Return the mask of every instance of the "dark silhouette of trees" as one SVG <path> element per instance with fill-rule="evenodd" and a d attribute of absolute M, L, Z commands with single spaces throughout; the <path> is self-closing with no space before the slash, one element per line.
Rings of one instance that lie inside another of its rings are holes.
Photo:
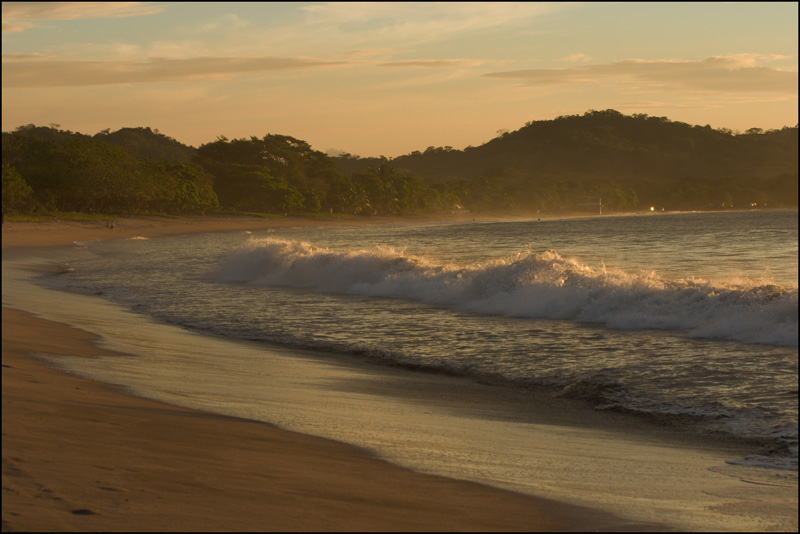
<path fill-rule="evenodd" d="M 123 147 L 141 159 L 146 160 L 156 160 L 165 162 L 182 164 L 189 163 L 195 158 L 197 152 L 195 148 L 184 145 L 177 141 L 147 127 L 139 127 L 137 128 L 123 128 L 115 132 L 111 132 L 107 129 L 95 134 L 94 138 L 100 140 Z"/>
<path fill-rule="evenodd" d="M 217 196 L 213 189 L 211 177 L 195 164 L 174 164 L 157 160 L 144 161 L 123 147 L 83 135 L 40 127 L 22 127 L 11 133 L 3 133 L 2 146 L 4 173 L 7 164 L 18 173 L 31 190 L 25 210 L 48 210 L 105 213 L 199 213 L 218 207 Z M 4 209 L 21 210 L 21 206 L 9 204 L 4 193 L 3 200 Z"/>
<path fill-rule="evenodd" d="M 314 150 L 305 142 L 288 136 L 268 134 L 261 138 L 239 139 L 229 140 L 223 137 L 198 148 L 197 161 L 215 177 L 215 187 L 222 206 L 236 210 L 278 213 L 321 212 L 366 215 L 408 214 L 425 209 L 429 204 L 426 199 L 426 186 L 420 178 L 407 171 L 399 171 L 387 165 L 381 165 L 348 175 L 337 168 L 335 161 L 323 153 Z M 345 160 L 353 156 L 343 155 Z"/>
<path fill-rule="evenodd" d="M 24 210 L 32 195 L 32 189 L 16 170 L 13 166 L 6 162 L 2 162 L 2 194 L 3 210 L 7 209 L 10 211 L 19 211 Z"/>
<path fill-rule="evenodd" d="M 460 191 L 459 198 L 468 207 L 475 210 L 531 209 L 548 210 L 575 205 L 574 198 L 582 196 L 601 197 L 607 209 L 640 209 L 656 206 L 671 209 L 700 209 L 734 207 L 797 205 L 797 127 L 765 131 L 754 127 L 741 134 L 704 126 L 695 126 L 643 114 L 627 116 L 612 109 L 528 123 L 516 132 L 500 131 L 497 137 L 478 147 L 468 147 L 461 151 L 445 147 L 432 147 L 395 158 L 388 163 L 395 167 L 408 170 L 431 183 L 439 183 Z M 348 157 L 335 158 L 341 168 L 355 173 L 387 162 L 379 158 Z"/>
<path fill-rule="evenodd" d="M 239 139 L 229 140 L 223 137 L 198 148 L 197 162 L 214 176 L 216 190 L 224 207 L 246 211 L 256 211 L 272 213 L 301 212 L 317 212 L 323 209 L 322 202 L 339 173 L 331 159 L 323 153 L 314 150 L 305 142 L 289 136 L 267 134 L 262 138 Z"/>
<path fill-rule="evenodd" d="M 591 204 L 602 198 L 603 212 L 642 209 L 713 209 L 798 206 L 798 138 L 796 126 L 773 130 L 751 128 L 742 133 L 682 123 L 643 114 L 627 116 L 613 110 L 594 111 L 528 123 L 517 131 L 502 130 L 485 144 L 460 150 L 433 146 L 392 159 L 384 157 L 364 158 L 346 153 L 334 158 L 312 149 L 306 141 L 277 134 L 230 140 L 222 136 L 195 149 L 149 128 L 124 128 L 114 132 L 107 129 L 93 136 L 30 124 L 2 134 L 3 206 L 6 211 L 60 210 L 112 213 L 201 213 L 218 208 L 261 213 L 334 213 L 364 215 L 400 215 L 427 212 L 445 213 L 462 209 L 477 211 L 544 211 L 564 209 L 596 210 Z"/>

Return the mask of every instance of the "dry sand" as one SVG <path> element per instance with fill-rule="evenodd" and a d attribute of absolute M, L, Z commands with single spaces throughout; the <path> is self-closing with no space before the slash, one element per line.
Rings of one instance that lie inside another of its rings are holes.
<path fill-rule="evenodd" d="M 33 317 L 16 310 L 2 308 L 2 406 L 3 458 L 2 531 L 468 531 L 533 531 L 640 530 L 641 525 L 630 525 L 603 513 L 469 483 L 411 472 L 373 458 L 365 452 L 336 442 L 277 429 L 270 425 L 193 411 L 115 392 L 105 385 L 55 371 L 28 355 L 33 352 L 88 356 L 105 352 L 93 344 L 93 335 L 68 326 Z M 46 246 L 113 237 L 147 236 L 329 223 L 315 219 L 195 218 L 174 220 L 152 217 L 118 220 L 114 231 L 106 230 L 101 223 L 4 223 L 1 246 Z M 333 224 L 361 224 L 356 219 Z"/>

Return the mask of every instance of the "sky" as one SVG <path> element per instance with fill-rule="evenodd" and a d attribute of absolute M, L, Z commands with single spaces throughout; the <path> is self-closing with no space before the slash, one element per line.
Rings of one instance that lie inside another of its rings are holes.
<path fill-rule="evenodd" d="M 484 144 L 503 131 L 515 131 L 529 122 L 607 109 L 738 131 L 781 128 L 798 124 L 798 2 L 619 2 L 489 2 L 2 2 L 2 131 L 12 131 L 23 124 L 49 125 L 90 135 L 109 128 L 150 127 L 187 145 L 198 146 L 224 136 L 230 139 L 279 134 L 302 139 L 318 151 L 391 158 L 433 146 L 459 149 Z"/>

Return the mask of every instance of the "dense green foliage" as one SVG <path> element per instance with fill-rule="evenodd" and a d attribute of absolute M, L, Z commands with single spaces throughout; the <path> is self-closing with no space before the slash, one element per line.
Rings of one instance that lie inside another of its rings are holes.
<path fill-rule="evenodd" d="M 124 147 L 141 159 L 183 164 L 190 163 L 195 157 L 197 152 L 195 148 L 184 145 L 177 141 L 162 134 L 158 131 L 140 127 L 141 128 L 123 128 L 113 133 L 108 130 L 104 130 L 95 135 L 94 138 Z"/>
<path fill-rule="evenodd" d="M 797 206 L 798 187 L 797 127 L 768 131 L 753 129 L 741 134 L 641 115 L 627 116 L 611 110 L 530 123 L 516 132 L 504 132 L 483 145 L 459 150 L 432 147 L 396 158 L 362 158 L 347 154 L 334 158 L 312 149 L 306 142 L 281 134 L 230 140 L 223 137 L 194 149 L 149 128 L 125 128 L 113 133 L 107 130 L 91 136 L 50 127 L 24 126 L 3 134 L 3 210 L 30 214 L 50 210 L 125 214 L 148 213 L 191 214 L 217 209 L 262 213 L 332 213 L 370 215 L 446 212 L 462 209 L 477 211 L 587 209 L 601 198 L 604 211 L 656 208 L 697 209 Z"/>
<path fill-rule="evenodd" d="M 353 172 L 387 163 L 408 170 L 433 182 L 445 184 L 453 191 L 465 191 L 462 202 L 473 209 L 552 209 L 578 204 L 581 197 L 601 197 L 604 207 L 615 209 L 645 208 L 655 206 L 670 209 L 698 209 L 758 206 L 797 206 L 798 160 L 797 127 L 768 131 L 752 129 L 742 134 L 642 115 L 626 116 L 612 109 L 530 123 L 516 132 L 505 132 L 483 145 L 459 151 L 448 147 L 431 147 L 389 160 L 382 158 L 359 158 L 346 154 L 336 159 L 344 172 Z"/>
<path fill-rule="evenodd" d="M 176 163 L 155 159 L 141 159 L 125 147 L 87 136 L 43 127 L 25 126 L 12 133 L 3 133 L 2 141 L 3 179 L 3 209 L 10 211 L 73 211 L 103 213 L 166 213 L 170 214 L 199 213 L 218 207 L 217 196 L 213 189 L 213 178 L 195 163 Z M 22 177 L 31 190 L 24 204 L 16 203 L 16 197 L 6 198 L 6 168 L 10 176 L 13 171 Z"/>
<path fill-rule="evenodd" d="M 199 147 L 197 160 L 206 170 L 215 176 L 215 186 L 221 205 L 233 209 L 277 213 L 322 212 L 367 215 L 380 214 L 408 214 L 430 208 L 442 209 L 450 204 L 442 204 L 437 189 L 425 185 L 421 179 L 411 173 L 398 171 L 386 165 L 346 175 L 338 169 L 333 159 L 323 153 L 313 150 L 306 142 L 284 135 L 267 135 L 262 138 L 236 139 L 230 141 L 224 137 Z"/>
<path fill-rule="evenodd" d="M 32 195 L 32 189 L 16 170 L 14 167 L 4 161 L 2 164 L 2 194 L 3 210 L 7 208 L 11 211 L 20 211 L 26 208 Z"/>

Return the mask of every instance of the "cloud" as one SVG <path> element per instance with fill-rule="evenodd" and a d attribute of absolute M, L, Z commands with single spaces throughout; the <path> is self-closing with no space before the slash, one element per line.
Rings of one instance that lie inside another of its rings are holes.
<path fill-rule="evenodd" d="M 2 88 L 22 88 L 109 85 L 208 80 L 220 80 L 239 75 L 275 72 L 325 67 L 344 64 L 340 61 L 331 61 L 308 58 L 280 57 L 201 57 L 186 59 L 151 59 L 140 61 L 55 61 L 48 59 L 32 59 L 19 56 L 3 56 Z"/>
<path fill-rule="evenodd" d="M 17 21 L 56 20 L 68 20 L 102 18 L 111 18 L 146 15 L 163 12 L 163 7 L 141 2 L 2 2 L 2 16 L 4 20 Z"/>
<path fill-rule="evenodd" d="M 5 19 L 2 23 L 2 33 L 5 34 L 16 33 L 20 33 L 28 29 L 35 27 L 35 25 L 31 23 L 25 22 L 6 22 Z"/>
<path fill-rule="evenodd" d="M 54 56 L 37 53 L 31 53 L 27 54 L 3 54 L 2 59 L 3 63 L 10 62 L 35 61 L 44 60 L 54 58 Z"/>
<path fill-rule="evenodd" d="M 617 105 L 619 109 L 623 109 L 628 113 L 635 113 L 640 112 L 651 113 L 656 109 L 688 109 L 692 110 L 719 109 L 729 109 L 731 105 L 758 103 L 777 103 L 786 102 L 790 98 L 783 96 L 762 96 L 740 95 L 723 95 L 716 94 L 703 97 L 694 97 L 679 101 L 646 100 L 621 102 Z"/>
<path fill-rule="evenodd" d="M 525 23 L 521 20 L 564 9 L 558 4 L 514 2 L 327 2 L 307 5 L 300 7 L 308 16 L 307 22 L 325 22 L 345 28 L 368 27 L 384 32 L 392 28 L 414 28 L 427 27 L 432 23 L 440 26 L 447 31 L 473 30 L 481 28 L 503 26 L 510 22 Z"/>
<path fill-rule="evenodd" d="M 495 31 L 499 29 L 519 31 L 527 30 L 532 20 L 543 15 L 571 7 L 570 3 L 525 2 L 326 2 L 304 5 L 299 8 L 305 15 L 303 22 L 303 37 L 320 43 L 333 42 L 359 47 L 377 47 L 392 46 L 399 42 L 408 47 L 415 47 L 425 43 L 438 42 L 463 36 L 474 36 L 478 33 Z"/>
<path fill-rule="evenodd" d="M 591 60 L 591 56 L 581 53 L 569 55 L 561 59 L 561 61 L 573 63 L 576 62 L 583 62 Z"/>
<path fill-rule="evenodd" d="M 657 89 L 676 90 L 712 91 L 730 93 L 747 92 L 761 92 L 798 93 L 798 74 L 794 71 L 789 71 L 758 65 L 761 60 L 780 59 L 784 56 L 768 56 L 752 54 L 741 54 L 730 56 L 715 56 L 702 61 L 674 60 L 647 61 L 634 59 L 611 63 L 548 69 L 533 69 L 490 73 L 483 76 L 494 78 L 519 80 L 530 86 L 573 84 L 594 84 L 635 88 L 645 91 Z"/>
<path fill-rule="evenodd" d="M 153 14 L 163 12 L 163 7 L 140 2 L 2 2 L 2 33 L 17 33 L 39 26 L 33 21 L 68 20 L 127 17 Z"/>
<path fill-rule="evenodd" d="M 406 53 L 414 52 L 414 50 L 403 49 L 399 48 L 377 48 L 373 49 L 360 49 L 347 51 L 339 55 L 341 57 L 346 59 L 361 60 L 359 59 L 371 58 L 375 56 L 389 56 Z"/>
<path fill-rule="evenodd" d="M 472 60 L 396 60 L 377 64 L 378 67 L 410 67 L 441 68 L 464 67 L 468 67 L 481 65 L 484 62 Z"/>

